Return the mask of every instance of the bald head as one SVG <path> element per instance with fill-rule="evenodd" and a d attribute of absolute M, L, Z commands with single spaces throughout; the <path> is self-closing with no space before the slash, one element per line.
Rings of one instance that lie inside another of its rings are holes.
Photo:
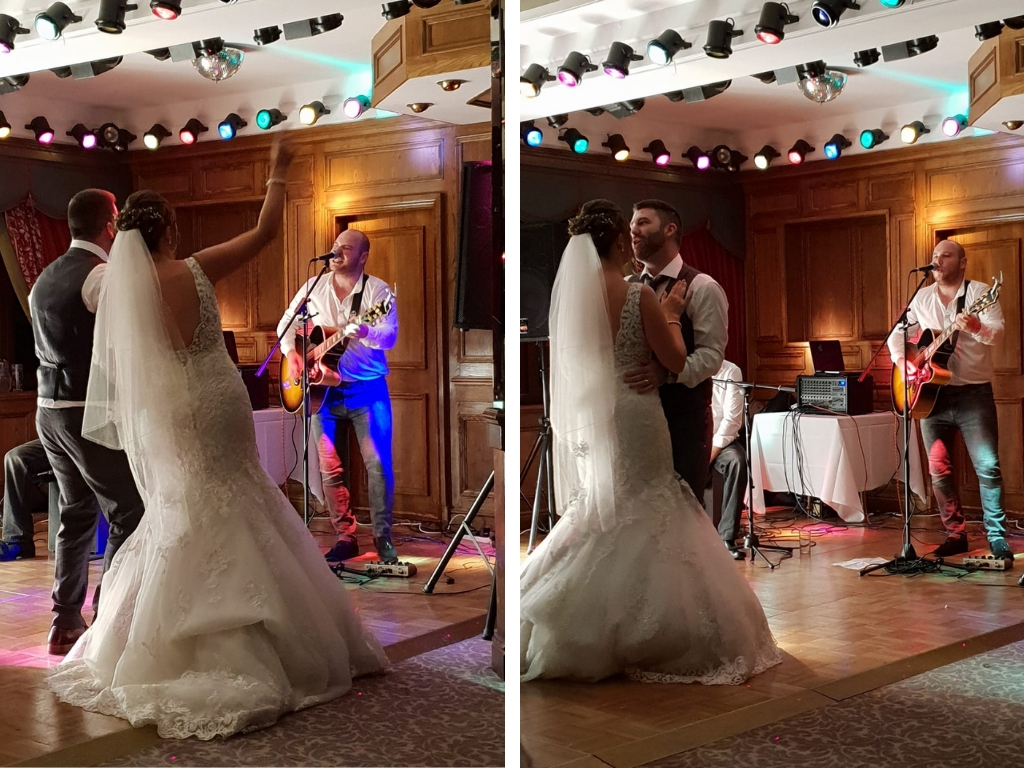
<path fill-rule="evenodd" d="M 963 259 L 966 255 L 964 249 L 958 242 L 950 240 L 941 240 L 936 246 L 933 252 L 933 257 L 948 253 L 954 256 L 958 259 Z"/>
<path fill-rule="evenodd" d="M 931 274 L 935 282 L 949 289 L 954 289 L 959 286 L 965 275 L 967 258 L 963 247 L 957 242 L 950 240 L 941 240 L 935 247 L 932 254 L 932 263 L 933 269 Z"/>
<path fill-rule="evenodd" d="M 369 237 L 361 231 L 350 229 L 345 229 L 337 238 L 332 249 L 333 252 L 338 253 L 343 249 L 350 250 L 354 257 L 369 251 L 370 247 Z"/>

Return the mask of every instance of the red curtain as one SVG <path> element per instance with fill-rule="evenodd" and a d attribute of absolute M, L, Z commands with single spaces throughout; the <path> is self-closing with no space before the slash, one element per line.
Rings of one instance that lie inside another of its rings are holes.
<path fill-rule="evenodd" d="M 8 234 L 29 291 L 43 269 L 68 250 L 71 240 L 68 224 L 65 220 L 54 219 L 38 211 L 30 194 L 25 201 L 4 212 Z"/>
<path fill-rule="evenodd" d="M 746 364 L 746 330 L 745 289 L 743 261 L 729 253 L 714 239 L 705 223 L 689 231 L 683 233 L 680 251 L 683 261 L 712 277 L 722 286 L 729 302 L 728 321 L 729 335 L 725 358 L 744 368 Z"/>

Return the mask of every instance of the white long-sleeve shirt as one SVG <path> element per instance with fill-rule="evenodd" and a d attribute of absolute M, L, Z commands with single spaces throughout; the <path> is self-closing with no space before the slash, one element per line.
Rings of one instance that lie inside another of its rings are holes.
<path fill-rule="evenodd" d="M 954 351 L 948 362 L 951 375 L 950 385 L 979 384 L 991 382 L 993 377 L 992 345 L 1001 339 L 1004 329 L 1004 317 L 998 302 L 977 316 L 982 325 L 977 335 L 961 331 Z M 920 291 L 911 304 L 907 318 L 909 324 L 908 337 L 912 341 L 925 329 L 931 329 L 939 333 L 955 321 L 958 299 L 965 291 L 963 285 L 949 305 L 944 305 L 935 283 Z M 902 328 L 897 328 L 890 336 L 887 343 L 894 365 L 904 354 L 903 335 Z M 971 280 L 966 288 L 965 311 L 980 296 L 988 290 L 989 286 L 983 282 Z"/>
<path fill-rule="evenodd" d="M 398 321 L 394 297 L 387 283 L 368 274 L 359 312 L 364 313 L 381 301 L 391 300 L 391 311 L 374 325 L 368 325 L 368 335 L 362 339 L 352 338 L 341 360 L 339 373 L 343 381 L 363 381 L 386 376 L 389 370 L 385 352 L 393 347 L 397 341 Z M 353 292 L 341 299 L 335 290 L 332 277 L 329 273 L 323 277 L 310 296 L 311 321 L 315 324 L 340 329 L 344 328 L 351 316 L 353 295 L 357 292 L 362 278 L 356 281 Z M 296 348 L 295 332 L 301 326 L 298 320 L 290 321 L 305 296 L 307 288 L 316 278 L 311 278 L 300 289 L 291 302 L 277 328 L 281 343 L 282 354 L 287 354 Z"/>
<path fill-rule="evenodd" d="M 743 424 L 743 395 L 740 387 L 716 382 L 713 383 L 712 401 L 713 419 L 714 425 L 713 446 L 721 450 L 735 441 Z M 740 368 L 729 360 L 724 360 L 720 369 L 713 378 L 717 380 L 742 381 L 742 374 Z"/>
<path fill-rule="evenodd" d="M 722 287 L 707 274 L 701 273 L 687 286 L 690 299 L 685 312 L 693 324 L 695 349 L 688 354 L 683 371 L 676 377 L 678 382 L 692 388 L 714 375 L 721 368 L 728 339 L 728 300 Z M 677 279 L 683 268 L 683 258 L 678 254 L 659 274 L 650 273 L 655 278 L 663 276 Z M 664 282 L 655 289 L 659 302 L 665 294 L 668 285 Z"/>

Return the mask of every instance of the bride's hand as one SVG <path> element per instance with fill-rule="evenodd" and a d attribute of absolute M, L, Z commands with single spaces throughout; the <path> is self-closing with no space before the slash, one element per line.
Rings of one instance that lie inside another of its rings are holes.
<path fill-rule="evenodd" d="M 270 178 L 284 178 L 293 156 L 292 146 L 281 139 L 276 139 L 272 145 L 270 155 Z"/>
<path fill-rule="evenodd" d="M 663 298 L 661 304 L 661 308 L 667 319 L 678 320 L 684 311 L 689 302 L 688 287 L 687 281 L 683 280 L 679 280 L 673 286 L 671 290 Z"/>

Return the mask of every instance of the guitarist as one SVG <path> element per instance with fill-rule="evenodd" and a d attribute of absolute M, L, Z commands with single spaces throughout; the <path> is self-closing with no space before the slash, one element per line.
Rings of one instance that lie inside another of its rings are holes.
<path fill-rule="evenodd" d="M 979 481 L 984 524 L 991 553 L 998 558 L 1013 557 L 1006 538 L 1003 484 L 999 462 L 997 418 L 991 382 L 993 377 L 992 347 L 1002 336 L 1005 320 L 997 302 L 977 316 L 960 313 L 987 290 L 985 283 L 965 280 L 966 256 L 962 246 L 954 241 L 945 240 L 938 243 L 932 254 L 934 283 L 918 292 L 908 311 L 909 335 L 912 339 L 923 329 L 943 330 L 953 324 L 959 331 L 945 343 L 956 345 L 947 365 L 952 377 L 949 384 L 939 389 L 935 405 L 929 416 L 921 420 L 921 430 L 928 456 L 932 487 L 948 538 L 931 554 L 944 557 L 965 553 L 969 549 L 963 514 L 955 483 L 952 463 L 956 431 L 962 435 Z M 917 371 L 913 361 L 918 352 L 916 346 L 904 351 L 902 328 L 889 337 L 888 345 L 893 362 L 911 380 Z"/>
<path fill-rule="evenodd" d="M 322 407 L 312 418 L 312 437 L 315 442 L 323 484 L 326 506 L 339 539 L 325 556 L 329 561 L 340 561 L 358 556 L 357 525 L 342 478 L 344 468 L 337 446 L 348 445 L 348 424 L 354 429 L 368 476 L 370 509 L 375 547 L 382 563 L 399 562 L 391 537 L 394 490 L 392 451 L 392 410 L 386 378 L 389 370 L 385 352 L 395 346 L 398 330 L 397 309 L 387 283 L 363 272 L 371 247 L 366 234 L 349 228 L 340 234 L 333 245 L 328 274 L 311 293 L 308 307 L 314 324 L 344 330 L 349 341 L 337 371 L 317 365 L 310 369 L 310 381 L 330 387 Z M 299 377 L 303 366 L 301 347 L 296 351 L 295 334 L 300 321 L 289 322 L 303 300 L 311 278 L 296 294 L 276 330 L 293 375 Z M 392 306 L 386 317 L 373 327 L 349 322 L 352 317 L 389 298 Z"/>

